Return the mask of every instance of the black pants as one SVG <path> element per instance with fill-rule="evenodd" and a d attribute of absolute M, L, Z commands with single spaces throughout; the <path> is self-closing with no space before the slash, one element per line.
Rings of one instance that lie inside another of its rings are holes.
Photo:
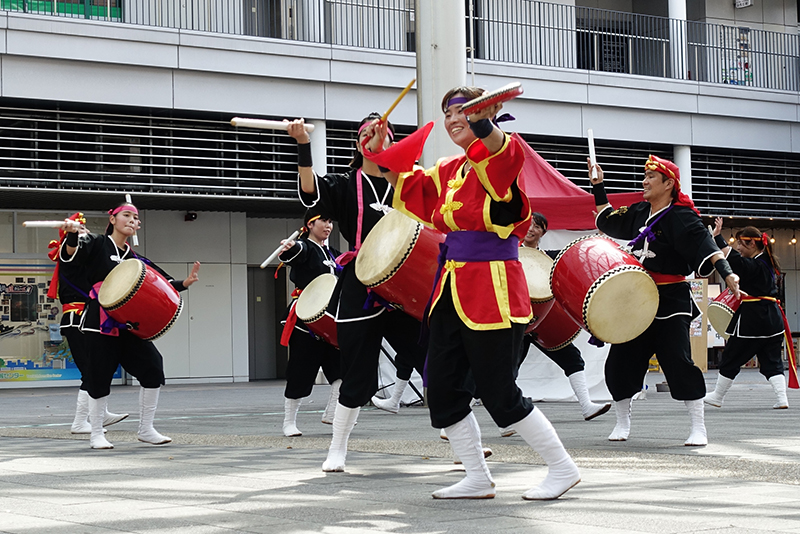
<path fill-rule="evenodd" d="M 580 350 L 571 343 L 561 349 L 555 350 L 548 350 L 538 344 L 532 336 L 526 334 L 523 339 L 519 362 L 515 370 L 515 379 L 518 375 L 519 369 L 527 356 L 531 344 L 535 345 L 540 351 L 562 369 L 567 377 L 577 372 L 585 370 L 585 363 L 582 358 Z"/>
<path fill-rule="evenodd" d="M 611 345 L 605 368 L 605 380 L 614 401 L 630 398 L 641 390 L 649 365 L 650 358 L 655 354 L 667 380 L 672 397 L 677 400 L 695 400 L 703 398 L 706 392 L 702 371 L 692 362 L 689 332 L 691 318 L 687 315 L 680 315 L 667 319 L 655 319 L 646 331 L 633 340 L 625 343 Z"/>
<path fill-rule="evenodd" d="M 287 384 L 286 384 L 284 396 L 290 399 L 300 399 L 310 395 L 320 366 L 329 384 L 341 378 L 340 352 L 327 342 L 316 339 L 310 334 L 299 330 L 295 328 L 289 340 L 290 353 L 286 373 Z M 298 324 L 303 323 L 298 320 Z"/>
<path fill-rule="evenodd" d="M 475 392 L 469 385 L 470 374 L 483 404 L 499 427 L 510 426 L 529 415 L 533 408 L 530 399 L 524 397 L 515 382 L 514 370 L 518 361 L 525 325 L 512 323 L 508 329 L 478 331 L 469 329 L 462 321 L 455 310 L 448 284 L 443 292 L 430 317 L 430 340 L 428 358 L 428 397 L 432 426 L 436 428 L 443 428 L 459 422 L 471 412 L 470 403 Z"/>
<path fill-rule="evenodd" d="M 337 323 L 337 334 L 341 352 L 342 364 L 342 385 L 340 391 L 339 403 L 348 408 L 355 408 L 365 405 L 376 392 L 378 388 L 378 364 L 382 339 L 386 338 L 399 357 L 413 363 L 413 367 L 421 371 L 424 366 L 426 350 L 418 345 L 420 322 L 400 311 L 387 311 L 375 317 L 357 321 Z"/>
<path fill-rule="evenodd" d="M 777 335 L 769 338 L 742 338 L 734 336 L 730 337 L 723 352 L 719 368 L 719 374 L 730 379 L 734 379 L 740 371 L 740 367 L 754 356 L 758 356 L 760 371 L 768 380 L 770 377 L 785 373 L 782 359 L 783 335 Z"/>
<path fill-rule="evenodd" d="M 85 338 L 90 367 L 90 375 L 87 391 L 92 398 L 97 399 L 110 395 L 110 387 L 113 375 L 119 364 L 127 372 L 137 378 L 143 388 L 157 388 L 165 383 L 162 356 L 152 342 L 145 341 L 122 329 L 118 336 L 110 336 L 86 331 L 82 334 Z"/>
<path fill-rule="evenodd" d="M 85 337 L 77 327 L 61 328 L 61 334 L 67 340 L 73 360 L 81 375 L 81 390 L 88 391 L 88 386 L 90 379 L 91 368 L 85 345 Z"/>

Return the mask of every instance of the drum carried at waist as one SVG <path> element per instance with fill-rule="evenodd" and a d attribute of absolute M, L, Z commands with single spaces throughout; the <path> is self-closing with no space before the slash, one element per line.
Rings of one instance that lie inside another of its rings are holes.
<path fill-rule="evenodd" d="M 543 348 L 552 351 L 560 350 L 570 344 L 579 335 L 581 328 L 564 310 L 557 300 L 553 299 L 551 308 L 545 317 L 526 329 L 526 334 L 533 332 L 536 336 L 537 343 Z"/>
<path fill-rule="evenodd" d="M 305 323 L 309 330 L 334 346 L 338 348 L 337 330 L 334 316 L 327 310 L 334 293 L 338 280 L 335 275 L 327 273 L 319 276 L 307 285 L 298 298 L 294 308 L 298 318 Z"/>
<path fill-rule="evenodd" d="M 427 302 L 431 293 L 438 265 L 439 244 L 445 241 L 445 234 L 420 224 L 397 210 L 393 210 L 383 217 L 373 228 L 362 244 L 356 259 L 356 275 L 363 284 L 374 291 L 381 297 L 418 320 L 422 320 Z"/>
<path fill-rule="evenodd" d="M 183 302 L 179 293 L 162 275 L 140 260 L 134 258 L 123 261 L 110 272 L 102 284 L 98 294 L 98 302 L 115 321 L 129 324 L 129 332 L 147 341 L 155 340 L 167 332 L 177 320 L 182 310 Z"/>
<path fill-rule="evenodd" d="M 741 303 L 741 299 L 737 299 L 730 289 L 727 288 L 716 297 L 708 304 L 707 313 L 708 320 L 714 329 L 723 339 L 727 340 L 729 336 L 726 331 L 733 316 L 738 309 Z"/>
<path fill-rule="evenodd" d="M 533 331 L 548 314 L 553 306 L 555 301 L 550 285 L 550 273 L 554 261 L 544 252 L 535 248 L 519 247 L 519 260 L 522 266 L 526 278 L 533 316 L 525 332 Z"/>
<path fill-rule="evenodd" d="M 659 298 L 656 284 L 636 258 L 623 250 L 611 239 L 601 236 L 587 236 L 572 242 L 556 258 L 551 275 L 551 285 L 556 299 L 572 319 L 599 340 L 614 344 L 627 342 L 639 336 L 650 326 L 658 310 Z"/>

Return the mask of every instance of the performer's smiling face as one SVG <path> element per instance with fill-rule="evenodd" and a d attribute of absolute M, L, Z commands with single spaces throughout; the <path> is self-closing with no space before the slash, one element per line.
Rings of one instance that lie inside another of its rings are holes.
<path fill-rule="evenodd" d="M 526 246 L 536 248 L 534 247 L 538 247 L 539 242 L 545 231 L 543 227 L 539 225 L 536 221 L 532 219 L 530 226 L 523 241 Z"/>
<path fill-rule="evenodd" d="M 477 139 L 470 128 L 466 116 L 461 111 L 462 103 L 454 104 L 448 107 L 445 113 L 445 127 L 449 136 L 454 143 L 466 151 L 470 144 Z M 457 93 L 452 97 L 465 96 L 461 93 Z"/>
<path fill-rule="evenodd" d="M 673 188 L 675 183 L 673 179 L 664 180 L 664 175 L 656 171 L 650 170 L 646 170 L 644 179 L 642 183 L 643 187 L 643 196 L 644 200 L 652 203 L 655 201 L 663 200 L 668 197 L 671 197 Z"/>
<path fill-rule="evenodd" d="M 309 232 L 310 236 L 316 241 L 320 243 L 324 242 L 329 236 L 334 225 L 330 219 L 325 219 L 319 218 L 308 224 Z"/>

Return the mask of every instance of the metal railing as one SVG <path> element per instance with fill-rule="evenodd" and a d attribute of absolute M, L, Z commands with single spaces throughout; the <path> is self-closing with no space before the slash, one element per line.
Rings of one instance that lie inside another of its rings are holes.
<path fill-rule="evenodd" d="M 473 30 L 475 58 L 493 61 L 620 73 L 795 91 L 800 90 L 800 37 L 796 32 L 784 33 L 744 27 L 735 27 L 529 0 L 464 0 L 472 3 L 473 13 L 465 22 Z M 395 51 L 415 51 L 415 0 L 181 0 L 0 0 L 0 9 L 68 17 L 79 17 L 135 24 L 228 34 L 245 35 Z"/>

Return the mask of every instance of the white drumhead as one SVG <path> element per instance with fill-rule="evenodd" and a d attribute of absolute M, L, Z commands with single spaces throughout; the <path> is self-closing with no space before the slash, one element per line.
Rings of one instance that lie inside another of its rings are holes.
<path fill-rule="evenodd" d="M 422 225 L 397 210 L 392 210 L 376 224 L 362 244 L 356 259 L 356 275 L 361 282 L 368 287 L 381 283 L 395 272 L 402 264 L 410 253 L 422 229 Z"/>
<path fill-rule="evenodd" d="M 105 308 L 111 308 L 119 304 L 123 299 L 127 298 L 140 282 L 146 269 L 145 265 L 138 259 L 133 258 L 125 260 L 114 268 L 107 276 L 104 281 L 98 294 L 98 300 L 100 305 Z"/>
<path fill-rule="evenodd" d="M 707 309 L 707 316 L 708 320 L 714 329 L 723 339 L 727 340 L 730 336 L 725 332 L 734 314 L 733 310 L 729 307 L 719 302 L 711 302 Z"/>
<path fill-rule="evenodd" d="M 522 264 L 527 282 L 530 299 L 535 302 L 544 302 L 553 298 L 550 282 L 550 274 L 553 264 L 553 260 L 544 252 L 533 248 L 519 247 L 519 260 Z"/>
<path fill-rule="evenodd" d="M 610 270 L 598 284 L 591 286 L 584 305 L 584 319 L 589 330 L 599 340 L 613 344 L 623 343 L 636 338 L 648 328 L 654 319 L 657 312 L 659 301 L 657 286 L 651 277 L 642 269 L 634 267 L 624 267 Z"/>
<path fill-rule="evenodd" d="M 295 309 L 298 318 L 305 322 L 317 320 L 325 312 L 333 294 L 337 281 L 337 276 L 327 273 L 319 276 L 307 285 L 298 298 Z"/>

